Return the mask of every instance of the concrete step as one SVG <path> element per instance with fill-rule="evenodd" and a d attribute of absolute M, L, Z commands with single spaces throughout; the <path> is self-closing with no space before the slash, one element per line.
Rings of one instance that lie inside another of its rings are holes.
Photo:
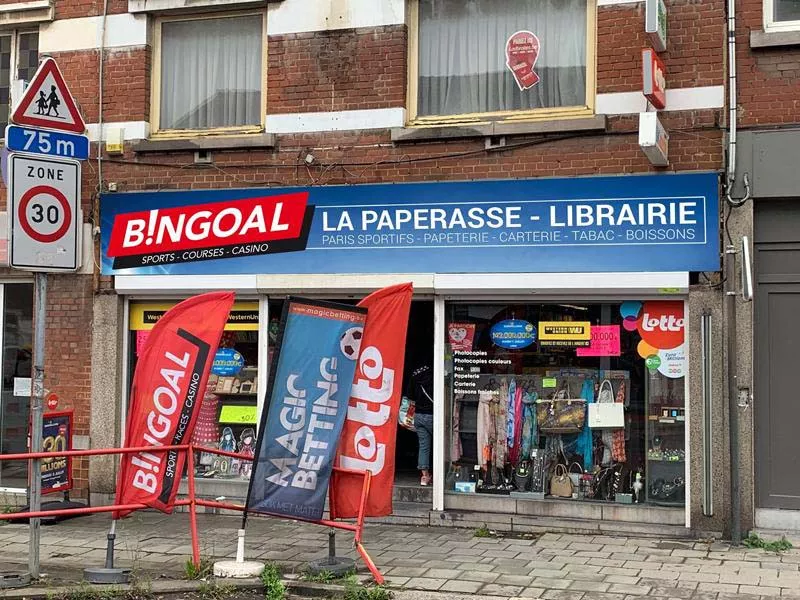
<path fill-rule="evenodd" d="M 800 547 L 800 531 L 791 529 L 784 530 L 759 528 L 752 530 L 752 532 L 767 541 L 776 541 L 785 537 L 794 547 Z"/>
<path fill-rule="evenodd" d="M 402 484 L 393 486 L 393 502 L 408 503 L 419 503 L 427 505 L 429 508 L 432 504 L 433 496 L 431 486 L 424 487 L 417 485 L 404 485 Z"/>

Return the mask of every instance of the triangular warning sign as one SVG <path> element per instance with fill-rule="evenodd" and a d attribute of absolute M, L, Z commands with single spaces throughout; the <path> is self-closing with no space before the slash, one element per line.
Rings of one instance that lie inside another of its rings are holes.
<path fill-rule="evenodd" d="M 15 124 L 81 133 L 85 132 L 85 123 L 78 110 L 71 94 L 55 61 L 51 58 L 46 58 L 42 62 L 13 112 L 9 120 Z"/>

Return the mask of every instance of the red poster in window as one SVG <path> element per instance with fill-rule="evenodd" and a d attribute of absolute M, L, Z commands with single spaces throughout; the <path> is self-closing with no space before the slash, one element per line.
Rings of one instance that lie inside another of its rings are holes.
<path fill-rule="evenodd" d="M 539 76 L 535 73 L 534 68 L 540 49 L 540 43 L 538 37 L 532 32 L 525 30 L 515 32 L 509 37 L 506 44 L 506 65 L 512 73 L 521 91 L 532 87 L 539 82 Z"/>

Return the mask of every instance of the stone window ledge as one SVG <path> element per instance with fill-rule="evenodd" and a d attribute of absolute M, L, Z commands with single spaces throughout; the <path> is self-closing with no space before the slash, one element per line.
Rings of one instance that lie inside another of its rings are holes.
<path fill-rule="evenodd" d="M 153 138 L 132 143 L 132 150 L 136 153 L 191 151 L 231 150 L 265 148 L 274 148 L 277 136 L 268 133 L 257 135 L 214 137 L 215 136 L 173 139 L 165 138 Z"/>
<path fill-rule="evenodd" d="M 484 123 L 473 125 L 393 128 L 391 132 L 391 140 L 396 143 L 461 138 L 470 138 L 538 134 L 545 134 L 588 131 L 606 131 L 606 115 L 597 115 L 592 117 L 521 123 L 497 122 Z"/>
<path fill-rule="evenodd" d="M 54 20 L 54 2 L 51 0 L 28 0 L 26 1 L 15 2 L 4 4 L 0 4 L 0 25 L 22 25 L 30 23 L 45 22 Z"/>
<path fill-rule="evenodd" d="M 248 8 L 260 6 L 264 7 L 264 0 L 128 0 L 128 11 L 132 13 L 155 12 L 160 12 L 180 10 L 186 10 L 236 8 Z M 283 0 L 266 0 L 267 3 L 273 2 L 279 2 Z"/>
<path fill-rule="evenodd" d="M 800 31 L 772 31 L 752 30 L 750 33 L 750 47 L 754 49 L 771 48 L 789 46 L 800 46 Z"/>

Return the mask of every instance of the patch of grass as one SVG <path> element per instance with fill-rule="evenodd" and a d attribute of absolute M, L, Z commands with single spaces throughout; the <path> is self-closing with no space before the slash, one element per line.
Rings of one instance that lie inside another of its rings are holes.
<path fill-rule="evenodd" d="M 202 582 L 197 591 L 197 597 L 203 600 L 227 600 L 237 593 L 237 589 L 233 585 Z"/>
<path fill-rule="evenodd" d="M 393 596 L 392 592 L 384 586 L 378 585 L 361 585 L 355 576 L 351 575 L 345 581 L 344 600 L 390 600 Z"/>
<path fill-rule="evenodd" d="M 787 540 L 784 535 L 780 540 L 772 541 L 765 540 L 757 534 L 752 533 L 742 541 L 743 545 L 748 548 L 755 549 L 762 549 L 769 552 L 779 553 L 788 551 L 793 547 L 792 543 Z"/>
<path fill-rule="evenodd" d="M 303 580 L 311 582 L 324 583 L 329 583 L 339 578 L 333 573 L 329 571 L 324 570 L 317 573 L 313 573 L 308 571 L 303 572 L 301 576 Z"/>
<path fill-rule="evenodd" d="M 195 565 L 191 559 L 188 559 L 185 564 L 184 571 L 184 578 L 188 580 L 199 580 L 204 579 L 212 575 L 213 571 L 213 565 L 212 560 L 206 557 L 201 557 L 199 565 Z"/>
<path fill-rule="evenodd" d="M 279 566 L 273 563 L 267 563 L 261 574 L 260 578 L 264 587 L 265 600 L 283 600 L 286 595 L 286 588 L 281 579 L 281 571 Z"/>
<path fill-rule="evenodd" d="M 492 536 L 491 532 L 485 524 L 476 529 L 474 533 L 474 537 L 481 538 L 487 538 Z"/>

